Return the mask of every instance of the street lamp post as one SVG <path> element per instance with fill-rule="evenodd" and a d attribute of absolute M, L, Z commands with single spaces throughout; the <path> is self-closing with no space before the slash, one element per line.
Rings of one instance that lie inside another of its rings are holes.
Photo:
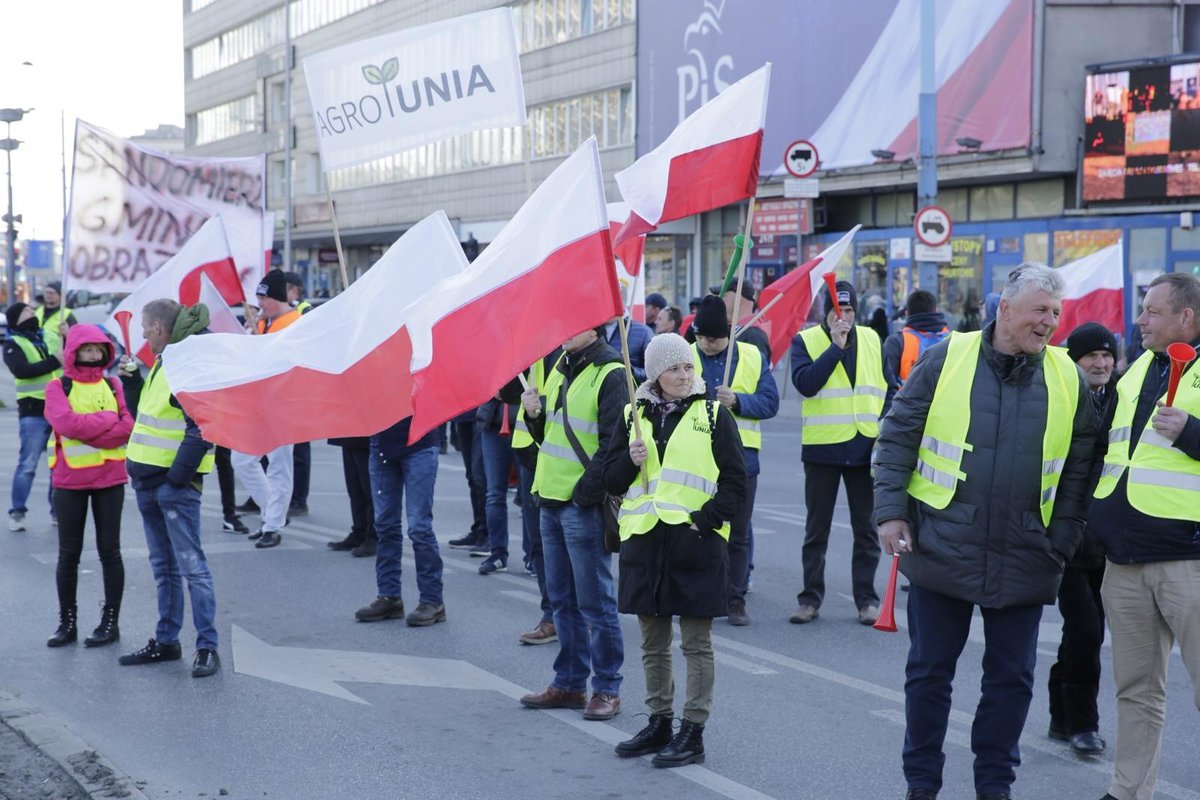
<path fill-rule="evenodd" d="M 6 122 L 6 138 L 0 141 L 0 149 L 6 150 L 7 168 L 7 218 L 6 253 L 7 305 L 16 301 L 16 251 L 15 247 L 16 233 L 13 199 L 12 180 L 12 167 L 11 152 L 19 147 L 20 142 L 11 138 L 11 123 L 20 121 L 25 113 L 25 109 L 5 108 L 0 110 L 0 121 Z"/>

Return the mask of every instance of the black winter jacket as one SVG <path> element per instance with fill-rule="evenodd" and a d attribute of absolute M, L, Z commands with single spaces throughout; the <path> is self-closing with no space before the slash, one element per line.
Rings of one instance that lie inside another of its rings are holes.
<path fill-rule="evenodd" d="M 1044 527 L 1039 509 L 1043 437 L 1046 424 L 1047 393 L 1042 366 L 1044 354 L 1008 356 L 992 348 L 993 323 L 984 330 L 983 341 L 970 396 L 970 423 L 967 437 L 973 449 L 964 455 L 961 469 L 968 477 L 959 484 L 948 507 L 940 511 L 909 497 L 907 490 L 935 388 L 946 358 L 948 339 L 929 349 L 910 375 L 882 426 L 875 457 L 875 521 L 908 520 L 915 550 L 901 557 L 900 567 L 914 584 L 964 601 L 992 608 L 1055 603 L 1065 560 L 1073 555 L 1082 535 L 1087 507 L 1087 490 L 1096 434 L 1095 415 L 1081 374 L 1070 448 L 1062 471 L 1050 524 Z"/>
<path fill-rule="evenodd" d="M 603 502 L 607 494 L 603 484 L 603 467 L 617 430 L 623 423 L 623 408 L 630 400 L 624 368 L 610 371 L 601 384 L 598 393 L 598 448 L 575 487 L 571 501 L 582 507 L 594 506 Z M 623 363 L 623 357 L 600 339 L 576 353 L 565 353 L 556 368 L 565 375 L 568 383 L 575 380 L 591 365 L 601 366 L 610 363 Z M 547 397 L 543 399 L 543 412 L 535 418 L 526 418 L 530 433 L 539 444 L 544 440 Z M 537 498 L 542 505 L 552 507 L 564 504 L 554 500 Z M 557 398 L 551 398 L 551 404 L 557 404 Z"/>
<path fill-rule="evenodd" d="M 728 576 L 728 545 L 714 530 L 735 517 L 746 499 L 747 473 L 736 422 L 729 411 L 716 402 L 707 403 L 713 417 L 712 450 L 719 472 L 717 494 L 691 515 L 697 531 L 686 525 L 669 525 L 660 522 L 653 530 L 622 542 L 619 559 L 618 610 L 623 613 L 710 618 L 726 615 Z M 619 425 L 605 463 L 604 480 L 609 494 L 623 495 L 641 474 L 629 455 L 630 426 Z M 660 460 L 680 420 L 693 403 L 706 403 L 702 389 L 664 416 L 660 406 L 649 402 L 645 383 L 638 393 L 638 405 L 645 408 L 652 430 L 641 429 L 644 438 L 653 438 Z"/>

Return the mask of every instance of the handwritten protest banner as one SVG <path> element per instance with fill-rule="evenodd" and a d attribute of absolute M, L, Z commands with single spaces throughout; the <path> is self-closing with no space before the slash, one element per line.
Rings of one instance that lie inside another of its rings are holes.
<path fill-rule="evenodd" d="M 176 253 L 210 216 L 221 215 L 242 284 L 252 286 L 265 270 L 265 253 L 270 247 L 270 231 L 264 228 L 265 184 L 265 155 L 237 158 L 183 157 L 144 148 L 80 119 L 77 123 L 64 281 L 69 288 L 118 293 L 131 292 Z"/>

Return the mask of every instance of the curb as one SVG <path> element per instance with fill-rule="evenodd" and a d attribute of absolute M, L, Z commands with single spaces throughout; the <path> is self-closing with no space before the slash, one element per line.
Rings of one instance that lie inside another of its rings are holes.
<path fill-rule="evenodd" d="M 0 721 L 12 728 L 29 744 L 56 762 L 94 800 L 106 800 L 110 798 L 123 798 L 127 800 L 149 800 L 131 778 L 122 774 L 106 759 L 85 742 L 70 732 L 65 724 L 29 706 L 10 693 L 0 690 Z"/>

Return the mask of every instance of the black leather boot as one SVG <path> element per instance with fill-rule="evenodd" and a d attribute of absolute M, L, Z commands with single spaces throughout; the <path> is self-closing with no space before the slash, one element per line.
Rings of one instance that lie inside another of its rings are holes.
<path fill-rule="evenodd" d="M 650 715 L 648 724 L 630 739 L 619 743 L 615 748 L 616 754 L 623 758 L 638 757 L 660 751 L 671 742 L 673 715 Z"/>
<path fill-rule="evenodd" d="M 114 605 L 104 605 L 100 622 L 91 635 L 86 638 L 83 644 L 87 647 L 98 647 L 113 643 L 119 640 L 119 629 L 118 625 L 119 607 Z"/>
<path fill-rule="evenodd" d="M 47 647 L 60 647 L 77 641 L 77 610 L 75 606 L 60 609 L 60 625 L 54 634 L 47 641 Z"/>
<path fill-rule="evenodd" d="M 656 767 L 666 768 L 683 766 L 694 763 L 703 763 L 705 758 L 702 737 L 705 726 L 683 719 L 680 728 L 668 745 L 654 756 L 651 763 Z"/>

